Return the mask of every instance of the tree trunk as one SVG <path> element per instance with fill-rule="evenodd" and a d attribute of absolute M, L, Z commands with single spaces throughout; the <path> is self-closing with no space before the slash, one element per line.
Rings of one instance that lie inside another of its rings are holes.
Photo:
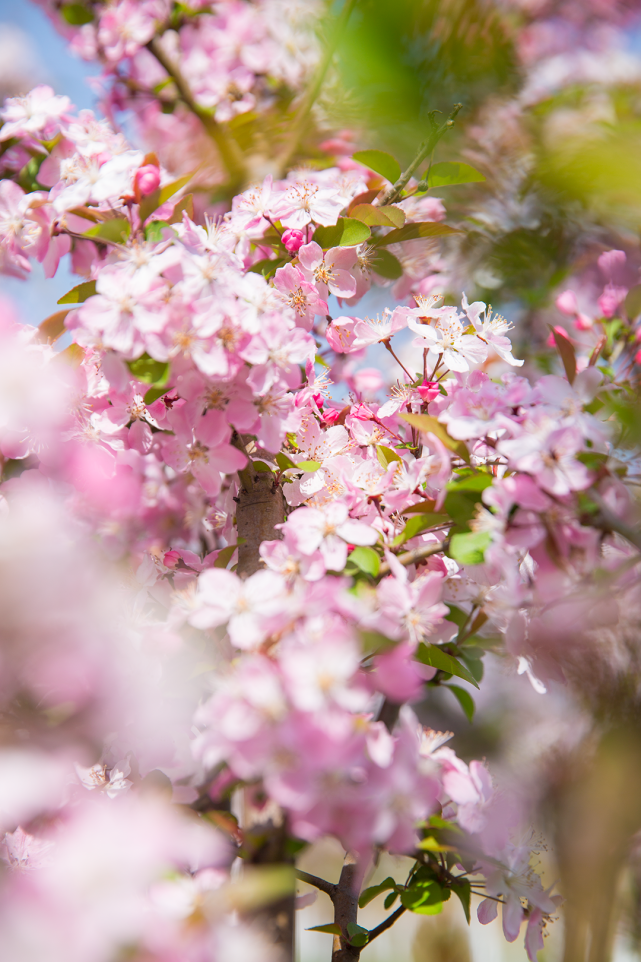
<path fill-rule="evenodd" d="M 285 503 L 281 488 L 275 484 L 271 472 L 254 472 L 251 465 L 240 473 L 241 480 L 236 515 L 239 543 L 237 574 L 245 579 L 264 567 L 259 554 L 260 544 L 266 540 L 281 539 L 281 533 L 275 526 L 285 520 Z M 244 791 L 243 831 L 248 852 L 247 863 L 256 865 L 277 864 L 293 864 L 293 857 L 286 852 L 287 829 L 282 812 L 272 803 L 263 804 L 249 788 Z M 263 931 L 267 940 L 281 949 L 283 962 L 295 962 L 295 943 L 294 890 L 292 894 L 269 904 L 255 913 L 253 918 Z"/>

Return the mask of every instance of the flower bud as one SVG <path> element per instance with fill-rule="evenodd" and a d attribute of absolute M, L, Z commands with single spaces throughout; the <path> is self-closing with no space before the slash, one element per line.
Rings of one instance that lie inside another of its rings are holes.
<path fill-rule="evenodd" d="M 435 399 L 440 393 L 439 387 L 437 382 L 425 381 L 416 389 L 424 402 L 429 402 Z"/>
<path fill-rule="evenodd" d="M 160 183 L 160 171 L 158 167 L 152 164 L 148 164 L 139 168 L 136 173 L 134 181 L 137 192 L 142 196 L 147 196 L 157 189 Z"/>
<path fill-rule="evenodd" d="M 296 253 L 304 243 L 304 236 L 301 230 L 294 229 L 286 229 L 282 236 L 282 241 L 289 253 Z"/>

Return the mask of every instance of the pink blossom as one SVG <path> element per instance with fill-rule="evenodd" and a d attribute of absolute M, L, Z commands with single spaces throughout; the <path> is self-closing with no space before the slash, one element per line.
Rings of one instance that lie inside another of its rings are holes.
<path fill-rule="evenodd" d="M 313 323 L 314 316 L 328 313 L 327 303 L 320 297 L 315 286 L 306 281 L 304 274 L 297 268 L 289 264 L 277 270 L 274 279 L 276 288 L 280 291 L 288 306 L 294 310 L 302 326 L 309 330 Z"/>
<path fill-rule="evenodd" d="M 230 473 L 240 470 L 247 462 L 246 456 L 230 444 L 231 430 L 222 412 L 214 410 L 210 410 L 200 417 L 194 426 L 186 419 L 184 409 L 180 408 L 171 411 L 168 419 L 175 432 L 175 436 L 165 436 L 161 443 L 163 456 L 169 465 L 179 472 L 190 471 L 208 494 L 215 495 L 221 490 L 221 473 Z"/>
<path fill-rule="evenodd" d="M 329 293 L 339 297 L 349 297 L 354 295 L 356 291 L 356 283 L 350 272 L 356 261 L 356 254 L 354 248 L 333 248 L 324 253 L 318 244 L 313 242 L 301 247 L 298 252 L 299 262 L 306 280 L 316 285 L 320 297 L 326 300 Z"/>
<path fill-rule="evenodd" d="M 3 124 L 0 130 L 0 142 L 16 137 L 38 135 L 45 140 L 49 140 L 54 137 L 71 106 L 69 98 L 65 96 L 57 96 L 51 87 L 42 84 L 37 86 L 24 97 L 8 98 L 0 114 Z"/>
<path fill-rule="evenodd" d="M 283 226 L 290 229 L 301 229 L 311 222 L 324 226 L 330 226 L 335 224 L 345 203 L 336 190 L 324 188 L 310 181 L 303 180 L 289 187 L 276 201 L 271 207 L 274 217 L 280 220 Z"/>
<path fill-rule="evenodd" d="M 190 623 L 199 628 L 210 628 L 226 624 L 232 644 L 241 649 L 255 649 L 262 643 L 282 617 L 286 591 L 284 579 L 274 571 L 259 571 L 243 582 L 234 573 L 221 569 L 208 569 L 199 576 L 195 610 L 190 617 Z"/>

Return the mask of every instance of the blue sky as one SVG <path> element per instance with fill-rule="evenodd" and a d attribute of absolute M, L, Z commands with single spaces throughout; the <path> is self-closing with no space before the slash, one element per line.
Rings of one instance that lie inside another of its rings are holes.
<path fill-rule="evenodd" d="M 57 33 L 43 12 L 35 5 L 25 0 L 0 0 L 0 32 L 8 25 L 18 28 L 27 34 L 33 48 L 35 64 L 38 72 L 33 82 L 45 81 L 59 93 L 68 95 L 78 108 L 94 107 L 96 100 L 85 78 L 100 72 L 95 64 L 88 64 L 70 55 L 65 42 Z M 26 281 L 0 275 L 0 294 L 7 296 L 15 303 L 20 319 L 35 325 L 60 308 L 56 304 L 57 299 L 77 283 L 79 278 L 71 273 L 63 260 L 55 278 L 46 281 L 39 263 L 34 263 L 31 277 Z"/>

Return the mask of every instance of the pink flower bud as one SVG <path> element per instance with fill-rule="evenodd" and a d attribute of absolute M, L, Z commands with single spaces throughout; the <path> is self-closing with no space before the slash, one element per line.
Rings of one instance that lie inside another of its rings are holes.
<path fill-rule="evenodd" d="M 304 243 L 304 236 L 301 230 L 294 229 L 286 229 L 282 236 L 282 241 L 289 253 L 296 253 Z"/>
<path fill-rule="evenodd" d="M 327 408 L 322 414 L 322 418 L 325 423 L 330 425 L 337 421 L 340 416 L 340 410 L 333 408 Z"/>
<path fill-rule="evenodd" d="M 177 564 L 180 559 L 180 555 L 178 551 L 174 550 L 170 550 L 165 553 L 163 560 L 163 564 L 168 568 L 175 568 Z"/>
<path fill-rule="evenodd" d="M 593 320 L 585 314 L 579 313 L 576 317 L 574 321 L 574 327 L 578 330 L 584 331 L 589 330 L 593 327 Z"/>
<path fill-rule="evenodd" d="M 147 196 L 157 189 L 160 183 L 160 172 L 158 167 L 152 164 L 148 164 L 139 168 L 135 175 L 135 186 L 138 192 L 142 196 Z"/>
<path fill-rule="evenodd" d="M 566 290 L 557 297 L 555 302 L 558 309 L 563 313 L 567 315 L 573 315 L 578 313 L 578 306 L 575 293 L 571 290 Z"/>
<path fill-rule="evenodd" d="M 416 389 L 424 402 L 429 402 L 435 399 L 440 393 L 437 381 L 436 382 L 425 381 Z"/>
<path fill-rule="evenodd" d="M 640 350 L 636 353 L 635 358 L 635 362 L 637 365 L 641 365 L 641 350 Z"/>

